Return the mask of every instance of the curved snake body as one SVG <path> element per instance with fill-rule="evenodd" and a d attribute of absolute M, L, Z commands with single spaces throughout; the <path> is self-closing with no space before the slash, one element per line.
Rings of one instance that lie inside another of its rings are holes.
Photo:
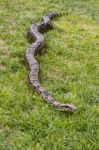
<path fill-rule="evenodd" d="M 52 25 L 51 21 L 53 18 L 61 15 L 61 13 L 51 13 L 47 14 L 47 15 L 43 17 L 43 21 L 40 23 L 33 24 L 30 28 L 28 32 L 28 34 L 27 34 L 29 39 L 32 40 L 32 43 L 29 48 L 27 48 L 25 55 L 27 61 L 29 66 L 30 71 L 29 74 L 29 79 L 31 84 L 33 88 L 37 93 L 41 95 L 41 96 L 47 103 L 51 105 L 56 109 L 62 111 L 68 111 L 72 112 L 76 109 L 74 105 L 72 104 L 62 104 L 59 102 L 55 100 L 54 99 L 45 88 L 43 88 L 39 81 L 38 75 L 39 71 L 39 66 L 37 60 L 35 59 L 35 55 L 39 53 L 42 53 L 42 50 L 45 45 L 44 37 L 42 33 L 43 33 L 48 30 L 51 29 L 52 29 Z M 36 41 L 34 42 L 33 43 L 33 38 Z"/>

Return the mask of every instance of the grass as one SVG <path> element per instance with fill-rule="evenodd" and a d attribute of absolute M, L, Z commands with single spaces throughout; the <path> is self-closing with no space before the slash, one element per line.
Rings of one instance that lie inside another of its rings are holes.
<path fill-rule="evenodd" d="M 0 38 L 0 110 L 0 150 L 99 150 L 99 1 L 97 0 L 72 0 L 46 0 L 16 0 L 0 0 L 0 14 L 1 12 L 0 23 L 1 23 L 0 30 L 1 31 Z M 30 86 L 27 78 L 28 76 L 28 70 L 24 60 L 24 53 L 29 44 L 26 39 L 27 28 L 33 23 L 40 20 L 43 15 L 52 11 L 64 11 L 68 14 L 53 21 L 54 29 L 45 34 L 46 48 L 46 54 L 43 56 L 37 56 L 40 66 L 40 78 L 42 85 L 48 89 L 57 100 L 66 103 L 74 103 L 78 110 L 73 114 L 64 113 L 56 111 L 45 103 L 43 101 L 40 96 L 33 92 Z"/>

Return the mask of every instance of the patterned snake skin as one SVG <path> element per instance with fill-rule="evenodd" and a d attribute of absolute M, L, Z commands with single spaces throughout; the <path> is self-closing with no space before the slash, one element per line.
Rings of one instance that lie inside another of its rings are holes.
<path fill-rule="evenodd" d="M 43 52 L 42 50 L 45 44 L 44 37 L 42 33 L 43 33 L 49 30 L 50 29 L 52 29 L 52 25 L 51 20 L 55 17 L 62 15 L 61 13 L 56 13 L 52 12 L 54 13 L 50 13 L 43 17 L 43 21 L 39 23 L 33 24 L 30 28 L 27 35 L 29 39 L 32 43 L 29 48 L 27 48 L 25 55 L 27 61 L 29 66 L 30 71 L 29 74 L 29 79 L 31 84 L 33 88 L 45 101 L 46 102 L 51 105 L 56 109 L 60 111 L 65 111 L 74 112 L 76 108 L 75 107 L 73 104 L 62 104 L 59 102 L 55 100 L 54 99 L 45 88 L 43 88 L 39 81 L 38 75 L 39 71 L 39 66 L 37 60 L 36 61 L 35 56 L 37 53 L 41 53 Z M 34 43 L 33 40 L 34 40 L 35 40 Z"/>

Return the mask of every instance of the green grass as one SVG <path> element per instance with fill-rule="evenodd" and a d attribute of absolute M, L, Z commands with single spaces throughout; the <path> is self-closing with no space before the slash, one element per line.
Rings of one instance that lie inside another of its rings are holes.
<path fill-rule="evenodd" d="M 0 150 L 99 150 L 99 1 L 97 0 L 52 0 L 5 0 L 0 0 L 0 33 L 0 84 Z M 56 111 L 45 103 L 43 101 L 31 88 L 28 81 L 28 70 L 24 58 L 25 51 L 29 44 L 26 37 L 27 28 L 33 23 L 40 20 L 43 15 L 52 11 L 64 11 L 68 14 L 53 21 L 54 29 L 45 34 L 46 48 L 46 54 L 43 56 L 37 56 L 40 66 L 40 78 L 42 85 L 48 89 L 57 100 L 66 103 L 74 103 L 78 110 L 73 114 L 64 113 Z"/>

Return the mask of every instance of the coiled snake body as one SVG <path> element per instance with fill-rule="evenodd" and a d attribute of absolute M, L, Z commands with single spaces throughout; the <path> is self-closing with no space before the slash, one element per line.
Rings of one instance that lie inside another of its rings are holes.
<path fill-rule="evenodd" d="M 38 53 L 42 53 L 42 50 L 45 44 L 44 37 L 42 33 L 43 33 L 48 30 L 51 29 L 52 29 L 52 25 L 51 21 L 53 18 L 61 15 L 61 13 L 51 13 L 47 14 L 47 15 L 43 17 L 43 21 L 39 23 L 33 24 L 30 28 L 28 32 L 28 34 L 27 34 L 29 39 L 32 40 L 32 43 L 29 48 L 27 48 L 25 55 L 27 61 L 29 66 L 30 71 L 29 74 L 29 79 L 31 84 L 36 92 L 41 95 L 41 96 L 47 103 L 51 105 L 56 109 L 62 111 L 68 111 L 72 112 L 76 109 L 74 105 L 72 104 L 62 104 L 59 102 L 55 100 L 54 99 L 45 88 L 43 88 L 39 81 L 38 75 L 39 71 L 39 66 L 37 60 L 35 59 L 35 55 Z M 36 41 L 34 42 L 33 43 L 33 38 Z"/>

